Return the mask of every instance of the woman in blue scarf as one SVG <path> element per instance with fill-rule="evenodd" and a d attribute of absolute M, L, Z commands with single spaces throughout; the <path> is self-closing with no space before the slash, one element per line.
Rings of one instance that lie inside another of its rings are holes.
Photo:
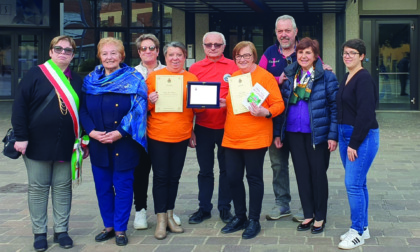
<path fill-rule="evenodd" d="M 98 45 L 98 57 L 102 64 L 98 66 L 84 79 L 80 118 L 82 125 L 91 138 L 89 146 L 93 173 L 100 212 L 104 223 L 105 229 L 94 238 L 98 242 L 104 241 L 116 236 L 116 245 L 125 246 L 128 242 L 126 232 L 133 199 L 133 192 L 134 168 L 143 160 L 139 160 L 141 148 L 147 149 L 146 135 L 147 103 L 147 87 L 141 74 L 131 67 L 123 63 L 125 57 L 124 46 L 120 40 L 113 38 L 102 38 Z"/>

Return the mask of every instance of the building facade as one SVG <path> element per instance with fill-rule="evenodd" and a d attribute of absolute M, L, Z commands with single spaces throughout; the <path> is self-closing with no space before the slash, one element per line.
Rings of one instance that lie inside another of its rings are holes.
<path fill-rule="evenodd" d="M 234 46 L 240 41 L 247 40 L 254 42 L 260 57 L 266 48 L 275 42 L 274 24 L 277 17 L 286 14 L 292 15 L 295 19 L 299 30 L 298 38 L 308 37 L 315 38 L 320 42 L 322 60 L 332 66 L 340 81 L 346 72 L 341 55 L 341 44 L 346 40 L 352 38 L 362 38 L 368 46 L 364 67 L 369 70 L 379 86 L 379 98 L 378 110 L 419 110 L 418 102 L 420 81 L 418 77 L 419 67 L 418 56 L 420 0 L 298 0 L 294 1 L 272 0 L 185 0 L 95 0 L 0 0 L 0 100 L 13 100 L 19 81 L 29 68 L 42 63 L 48 59 L 49 42 L 54 37 L 61 34 L 68 35 L 74 38 L 77 44 L 77 50 L 71 68 L 84 76 L 98 64 L 96 45 L 101 38 L 110 36 L 122 39 L 127 54 L 125 62 L 133 67 L 140 62 L 135 43 L 136 38 L 144 33 L 153 33 L 161 40 L 161 50 L 165 44 L 171 41 L 180 41 L 186 44 L 188 49 L 188 57 L 187 64 L 203 59 L 202 37 L 206 31 L 219 31 L 225 35 L 227 44 L 224 56 L 230 57 Z"/>

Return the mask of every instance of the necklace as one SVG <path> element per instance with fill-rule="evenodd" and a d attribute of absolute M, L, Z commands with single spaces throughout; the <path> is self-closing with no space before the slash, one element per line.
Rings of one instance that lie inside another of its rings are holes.
<path fill-rule="evenodd" d="M 66 115 L 68 112 L 67 108 L 62 98 L 57 91 L 56 89 L 57 98 L 58 96 L 59 108 L 62 115 Z"/>

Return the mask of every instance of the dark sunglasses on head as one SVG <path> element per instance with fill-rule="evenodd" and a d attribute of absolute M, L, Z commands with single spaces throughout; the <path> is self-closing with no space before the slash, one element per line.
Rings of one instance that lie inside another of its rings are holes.
<path fill-rule="evenodd" d="M 151 51 L 155 51 L 156 49 L 156 47 L 154 46 L 148 46 L 150 47 L 145 46 L 141 46 L 139 49 L 139 50 L 144 52 L 148 49 Z"/>
<path fill-rule="evenodd" d="M 286 58 L 287 64 L 288 65 L 292 64 L 293 62 L 292 58 L 290 56 Z"/>
<path fill-rule="evenodd" d="M 215 50 L 216 49 L 222 48 L 220 47 L 224 45 L 223 44 L 213 43 L 215 44 L 209 43 L 203 45 L 205 46 L 205 47 L 209 49 L 211 49 L 214 45 Z"/>
<path fill-rule="evenodd" d="M 53 49 L 55 53 L 60 54 L 63 52 L 64 49 L 64 54 L 67 55 L 72 55 L 74 50 L 72 49 L 74 48 L 64 48 L 60 46 L 54 46 Z"/>

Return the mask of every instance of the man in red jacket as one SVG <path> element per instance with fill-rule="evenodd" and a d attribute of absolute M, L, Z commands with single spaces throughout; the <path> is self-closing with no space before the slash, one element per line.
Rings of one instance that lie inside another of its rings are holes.
<path fill-rule="evenodd" d="M 206 109 L 204 112 L 196 114 L 195 126 L 190 143 L 190 147 L 196 147 L 197 158 L 200 168 L 198 176 L 199 195 L 198 193 L 199 207 L 198 211 L 192 214 L 189 219 L 189 224 L 197 224 L 207 219 L 211 218 L 211 211 L 213 207 L 211 202 L 214 186 L 214 174 L 213 170 L 214 164 L 214 149 L 217 144 L 217 156 L 220 170 L 219 179 L 219 188 L 218 209 L 220 213 L 220 217 L 224 223 L 229 222 L 232 217 L 230 204 L 231 200 L 225 165 L 224 149 L 221 145 L 224 132 L 224 125 L 226 117 L 226 108 L 221 108 L 217 109 Z M 203 46 L 206 58 L 193 64 L 190 68 L 189 71 L 197 76 L 199 81 L 214 82 L 221 82 L 220 94 L 220 98 L 226 98 L 229 87 L 227 82 L 230 75 L 238 69 L 234 61 L 224 57 L 223 53 L 226 43 L 224 35 L 218 32 L 207 32 L 203 38 Z"/>

